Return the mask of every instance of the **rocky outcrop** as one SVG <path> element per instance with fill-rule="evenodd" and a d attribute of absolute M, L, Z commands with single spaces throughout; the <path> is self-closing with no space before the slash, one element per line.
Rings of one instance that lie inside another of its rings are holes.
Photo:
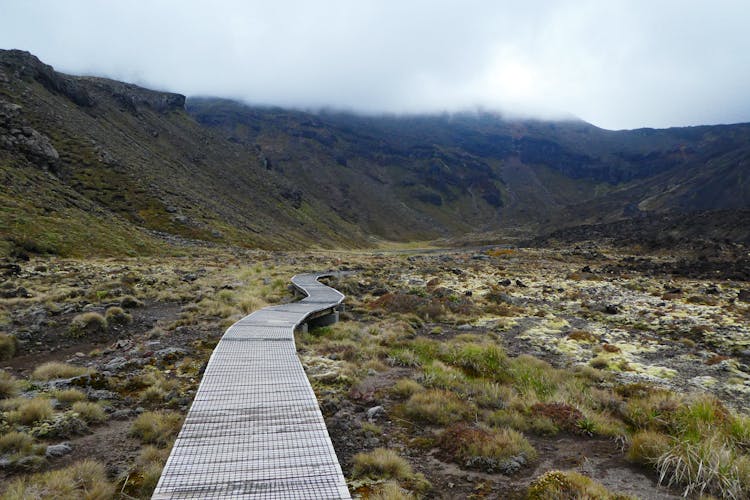
<path fill-rule="evenodd" d="M 23 79 L 27 81 L 35 80 L 52 92 L 67 97 L 76 104 L 83 107 L 93 107 L 96 103 L 95 94 L 97 90 L 105 92 L 115 98 L 123 107 L 132 112 L 136 111 L 138 107 L 146 107 L 159 112 L 185 109 L 185 96 L 173 93 L 154 91 L 142 88 L 136 85 L 119 82 L 102 78 L 84 77 L 76 77 L 57 72 L 52 66 L 43 63 L 35 56 L 26 51 L 16 50 L 0 50 L 0 82 L 7 81 L 11 78 Z"/>
<path fill-rule="evenodd" d="M 135 85 L 102 78 L 87 77 L 81 79 L 92 85 L 98 90 L 106 93 L 110 95 L 125 109 L 131 112 L 136 112 L 139 107 L 145 107 L 161 113 L 176 110 L 184 110 L 186 97 L 180 94 L 155 91 L 143 88 Z"/>
<path fill-rule="evenodd" d="M 26 51 L 16 50 L 0 50 L 0 66 L 7 79 L 11 76 L 25 80 L 34 80 L 38 82 L 51 92 L 65 96 L 79 106 L 89 107 L 94 105 L 94 101 L 87 91 L 76 78 L 56 72 L 53 67 L 43 63 L 35 56 Z"/>
<path fill-rule="evenodd" d="M 47 136 L 27 125 L 22 120 L 20 114 L 22 107 L 0 99 L 0 148 L 23 153 L 31 162 L 46 169 L 55 170 L 59 159 L 59 155 Z"/>

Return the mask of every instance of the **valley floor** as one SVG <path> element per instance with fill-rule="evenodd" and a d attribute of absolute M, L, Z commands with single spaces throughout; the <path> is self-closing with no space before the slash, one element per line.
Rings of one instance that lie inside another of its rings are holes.
<path fill-rule="evenodd" d="M 341 323 L 298 335 L 298 351 L 315 390 L 352 493 L 371 498 L 546 498 L 556 491 L 564 497 L 675 498 L 681 495 L 741 498 L 750 493 L 750 284 L 731 274 L 733 253 L 719 252 L 708 259 L 691 251 L 653 252 L 585 243 L 541 249 L 511 248 L 295 253 L 185 247 L 180 256 L 120 259 L 63 260 L 52 257 L 2 263 L 0 294 L 0 472 L 5 498 L 79 496 L 81 490 L 101 492 L 99 498 L 148 498 L 213 348 L 226 327 L 244 315 L 268 304 L 294 300 L 287 280 L 297 272 L 336 269 L 357 271 L 330 284 L 348 296 Z"/>

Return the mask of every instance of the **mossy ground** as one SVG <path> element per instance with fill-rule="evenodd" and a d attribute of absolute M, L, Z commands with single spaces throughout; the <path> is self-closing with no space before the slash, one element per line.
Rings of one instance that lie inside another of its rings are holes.
<path fill-rule="evenodd" d="M 568 250 L 419 251 L 290 253 L 185 247 L 181 256 L 74 260 L 47 257 L 24 262 L 6 278 L 6 289 L 25 288 L 24 296 L 0 299 L 0 330 L 19 339 L 18 349 L 2 376 L 2 431 L 12 466 L 0 471 L 3 479 L 26 478 L 26 483 L 49 480 L 31 473 L 62 469 L 89 457 L 106 466 L 108 484 L 132 497 L 148 497 L 200 379 L 201 370 L 223 330 L 240 317 L 264 305 L 293 300 L 287 279 L 299 271 L 353 268 L 357 273 L 331 283 L 348 296 L 341 323 L 297 336 L 300 357 L 315 390 L 351 488 L 364 495 L 491 498 L 500 495 L 522 498 L 534 479 L 551 470 L 580 473 L 602 484 L 590 484 L 576 476 L 559 476 L 564 486 L 639 496 L 677 495 L 687 488 L 715 495 L 747 491 L 748 401 L 745 343 L 750 307 L 736 298 L 747 283 L 654 276 L 641 272 L 604 273 L 604 267 L 628 258 L 625 252 L 602 248 L 597 257 Z M 131 321 L 107 321 L 106 330 L 70 336 L 70 326 L 76 316 L 89 313 L 106 314 L 132 317 Z M 69 440 L 71 454 L 44 458 L 44 447 Z M 721 464 L 712 476 L 699 469 L 701 462 Z"/>

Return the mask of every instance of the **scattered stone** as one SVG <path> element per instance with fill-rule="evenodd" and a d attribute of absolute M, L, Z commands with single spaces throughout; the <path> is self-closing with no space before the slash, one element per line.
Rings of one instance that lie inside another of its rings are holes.
<path fill-rule="evenodd" d="M 610 314 L 617 314 L 621 311 L 620 310 L 619 306 L 614 304 L 609 304 L 605 306 L 604 311 L 605 313 Z"/>
<path fill-rule="evenodd" d="M 525 288 L 527 287 L 520 279 L 516 279 L 515 283 L 517 284 L 515 285 L 521 288 Z"/>
<path fill-rule="evenodd" d="M 186 356 L 189 352 L 185 349 L 176 347 L 169 347 L 156 351 L 154 354 L 155 357 L 163 361 L 170 362 Z"/>
<path fill-rule="evenodd" d="M 45 454 L 47 458 L 51 458 L 60 457 L 68 454 L 72 452 L 73 448 L 69 442 L 64 442 L 54 445 L 49 445 L 46 450 Z"/>
<path fill-rule="evenodd" d="M 0 290 L 0 298 L 31 298 L 34 296 L 26 288 L 22 287 L 18 287 L 16 288 L 7 289 L 3 290 Z"/>
<path fill-rule="evenodd" d="M 118 395 L 114 392 L 103 389 L 89 389 L 86 391 L 88 399 L 95 400 L 113 400 L 118 398 Z"/>
<path fill-rule="evenodd" d="M 367 410 L 367 418 L 370 423 L 374 423 L 377 419 L 385 415 L 385 410 L 383 406 L 379 405 Z"/>
<path fill-rule="evenodd" d="M 115 372 L 121 370 L 127 366 L 129 362 L 125 357 L 120 356 L 114 358 L 104 365 L 103 368 L 106 371 Z"/>
<path fill-rule="evenodd" d="M 498 282 L 499 285 L 504 286 L 509 286 L 513 283 L 512 282 L 511 280 L 506 278 Z"/>
<path fill-rule="evenodd" d="M 137 413 L 133 410 L 129 409 L 121 409 L 115 411 L 111 413 L 110 418 L 114 420 L 127 420 L 134 416 Z"/>
<path fill-rule="evenodd" d="M 6 277 L 11 276 L 17 276 L 21 274 L 22 270 L 21 266 L 17 264 L 13 263 L 5 263 L 0 265 L 0 274 Z"/>

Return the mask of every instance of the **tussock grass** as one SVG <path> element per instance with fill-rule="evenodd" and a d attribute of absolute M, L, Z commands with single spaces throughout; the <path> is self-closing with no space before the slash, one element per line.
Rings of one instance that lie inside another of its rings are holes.
<path fill-rule="evenodd" d="M 631 497 L 609 491 L 606 487 L 588 477 L 576 472 L 549 471 L 533 481 L 530 485 L 527 492 L 527 500 L 572 500 L 576 499 L 587 500 L 599 499 L 604 500 L 627 500 Z"/>
<path fill-rule="evenodd" d="M 123 487 L 129 495 L 134 495 L 140 498 L 149 498 L 157 485 L 162 471 L 170 452 L 169 448 L 160 448 L 150 445 L 148 445 L 142 448 L 136 460 L 135 467 L 129 473 Z"/>
<path fill-rule="evenodd" d="M 105 333 L 108 326 L 107 321 L 104 316 L 96 312 L 88 312 L 77 315 L 72 319 L 67 333 L 72 337 L 77 338 L 87 335 Z"/>
<path fill-rule="evenodd" d="M 105 315 L 106 323 L 110 325 L 114 324 L 125 325 L 131 323 L 133 320 L 132 316 L 128 313 L 121 307 L 117 306 L 113 306 L 106 309 Z"/>
<path fill-rule="evenodd" d="M 33 444 L 33 438 L 28 434 L 21 432 L 12 431 L 0 437 L 0 454 L 27 454 L 31 452 Z"/>
<path fill-rule="evenodd" d="M 422 362 L 417 354 L 413 350 L 406 348 L 393 349 L 387 358 L 386 362 L 392 366 L 414 367 L 418 367 L 422 365 Z"/>
<path fill-rule="evenodd" d="M 37 397 L 32 399 L 25 400 L 19 404 L 16 410 L 8 411 L 7 416 L 8 421 L 24 425 L 32 425 L 38 422 L 49 419 L 53 414 L 53 409 L 49 399 Z"/>
<path fill-rule="evenodd" d="M 77 402 L 84 401 L 87 399 L 87 396 L 81 391 L 77 389 L 67 389 L 63 390 L 53 391 L 52 396 L 59 402 L 64 405 L 70 405 Z"/>
<path fill-rule="evenodd" d="M 634 433 L 627 457 L 636 462 L 654 466 L 659 474 L 660 483 L 672 487 L 682 487 L 685 496 L 697 494 L 719 494 L 728 498 L 746 498 L 750 493 L 750 457 L 747 453 L 748 421 L 746 417 L 734 416 L 716 397 L 704 394 L 686 397 L 662 391 L 654 391 L 629 400 L 625 418 L 637 429 L 643 429 Z"/>
<path fill-rule="evenodd" d="M 510 380 L 509 370 L 510 366 L 509 361 L 503 349 L 496 345 L 492 344 L 482 344 L 468 343 L 458 346 L 454 346 L 444 361 L 463 369 L 470 376 L 487 378 L 493 380 L 503 382 Z"/>
<path fill-rule="evenodd" d="M 411 466 L 405 459 L 401 457 L 393 450 L 382 448 L 377 448 L 371 452 L 365 453 L 359 453 L 354 456 L 352 474 L 353 477 L 369 477 L 375 479 L 398 479 L 402 480 L 411 478 L 414 474 Z"/>
<path fill-rule="evenodd" d="M 418 497 L 412 493 L 404 489 L 395 481 L 386 481 L 375 488 L 373 492 L 367 496 L 367 500 L 414 500 Z"/>
<path fill-rule="evenodd" d="M 92 372 L 89 369 L 55 361 L 51 361 L 38 366 L 32 373 L 31 378 L 35 380 L 48 380 L 64 378 L 69 378 L 84 375 Z"/>
<path fill-rule="evenodd" d="M 144 412 L 136 418 L 131 427 L 131 434 L 139 438 L 145 443 L 154 444 L 160 447 L 165 447 L 177 434 L 181 428 L 182 420 L 182 416 L 176 413 L 159 411 L 154 412 Z"/>
<path fill-rule="evenodd" d="M 462 424 L 457 424 L 448 428 L 439 436 L 439 446 L 445 455 L 450 457 L 465 467 L 483 470 L 488 472 L 509 471 L 517 466 L 510 466 L 508 461 L 513 460 L 517 463 L 524 463 L 535 459 L 537 455 L 536 451 L 524 436 L 515 430 L 504 428 L 487 428 Z"/>
<path fill-rule="evenodd" d="M 445 425 L 467 419 L 474 413 L 473 407 L 469 404 L 461 399 L 455 394 L 451 392 L 442 390 L 426 390 L 426 391 L 415 393 L 403 404 L 403 412 L 406 417 L 415 421 L 430 424 Z"/>
<path fill-rule="evenodd" d="M 0 360 L 7 360 L 12 358 L 16 354 L 18 347 L 18 341 L 14 335 L 4 334 L 6 333 L 0 333 Z"/>
<path fill-rule="evenodd" d="M 10 374 L 0 369 L 0 399 L 11 398 L 17 396 L 20 391 L 20 382 Z"/>
<path fill-rule="evenodd" d="M 411 397 L 412 395 L 425 390 L 424 387 L 412 379 L 402 378 L 393 385 L 390 391 L 391 395 L 399 399 L 405 399 Z"/>
<path fill-rule="evenodd" d="M 66 468 L 27 476 L 12 481 L 3 495 L 3 500 L 24 500 L 33 498 L 43 500 L 105 500 L 113 498 L 115 494 L 114 485 L 108 480 L 106 471 L 103 465 L 92 460 L 84 460 Z"/>
<path fill-rule="evenodd" d="M 446 365 L 439 361 L 435 361 L 425 367 L 423 371 L 422 382 L 426 387 L 433 388 L 458 391 L 466 384 L 468 379 L 464 373 L 459 369 Z"/>
<path fill-rule="evenodd" d="M 103 408 L 98 403 L 83 401 L 77 401 L 72 406 L 72 411 L 78 414 L 80 418 L 88 424 L 96 424 L 105 422 L 107 420 L 107 416 Z"/>
<path fill-rule="evenodd" d="M 156 370 L 149 370 L 138 378 L 138 382 L 147 387 L 141 391 L 139 397 L 140 401 L 148 403 L 157 403 L 165 401 L 170 393 L 179 387 L 179 383 L 174 380 L 166 378 L 162 373 Z"/>
<path fill-rule="evenodd" d="M 510 369 L 509 369 L 513 387 L 522 395 L 535 397 L 540 401 L 546 401 L 553 397 L 559 388 L 562 380 L 565 376 L 564 372 L 556 369 L 544 361 L 538 359 L 528 355 L 521 355 L 511 360 Z"/>
<path fill-rule="evenodd" d="M 654 431 L 645 430 L 636 432 L 631 438 L 630 446 L 628 450 L 627 457 L 629 460 L 643 465 L 655 465 L 660 457 L 670 448 L 671 440 L 668 436 Z"/>
<path fill-rule="evenodd" d="M 656 465 L 660 483 L 670 487 L 675 486 L 684 486 L 683 495 L 687 497 L 696 493 L 701 494 L 712 493 L 735 499 L 746 498 L 750 492 L 747 474 L 750 470 L 747 466 L 748 455 L 740 455 L 733 449 L 716 436 L 710 436 L 697 443 L 674 440 L 672 446 L 658 458 Z"/>

